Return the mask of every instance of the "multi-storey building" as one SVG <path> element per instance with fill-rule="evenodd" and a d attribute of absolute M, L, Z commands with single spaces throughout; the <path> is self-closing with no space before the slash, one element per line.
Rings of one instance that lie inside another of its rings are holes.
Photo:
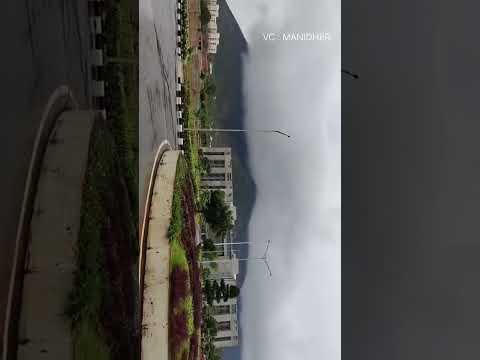
<path fill-rule="evenodd" d="M 201 187 L 206 190 L 219 190 L 225 192 L 225 202 L 233 204 L 233 191 L 232 168 L 232 161 L 231 148 L 227 147 L 201 147 L 202 156 L 208 160 L 209 168 L 209 173 L 201 178 Z"/>
<path fill-rule="evenodd" d="M 201 178 L 201 188 L 210 191 L 218 190 L 225 193 L 225 201 L 232 211 L 234 219 L 236 221 L 236 208 L 233 203 L 232 157 L 231 148 L 225 147 L 202 147 L 202 156 L 208 160 L 209 172 Z M 219 251 L 216 266 L 209 266 L 210 270 L 210 279 L 219 281 L 223 279 L 227 285 L 236 285 L 236 281 L 239 270 L 239 260 L 233 252 L 230 244 L 233 240 L 233 234 L 231 231 L 225 238 L 219 238 L 206 227 L 203 230 L 202 238 L 211 238 L 215 243 L 224 245 L 216 247 Z M 239 337 L 237 307 L 237 298 L 232 298 L 227 301 L 214 302 L 213 309 L 218 331 L 215 343 L 216 347 L 222 347 L 235 346 L 239 344 Z"/>
<path fill-rule="evenodd" d="M 225 302 L 223 299 L 219 302 L 214 302 L 213 307 L 213 315 L 217 323 L 217 335 L 214 342 L 215 346 L 219 348 L 235 346 L 239 345 L 239 329 L 238 325 L 237 302 L 237 298 L 230 298 Z M 233 280 L 225 280 L 226 284 L 234 285 L 237 283 Z"/>
<path fill-rule="evenodd" d="M 239 343 L 239 333 L 237 307 L 237 298 L 229 298 L 226 302 L 222 299 L 218 302 L 215 300 L 213 304 L 213 316 L 217 323 L 217 335 L 214 343 L 216 347 L 224 347 L 237 346 Z M 219 282 L 222 278 L 224 280 L 226 285 L 237 285 L 236 279 L 239 272 L 239 260 L 232 254 L 228 256 L 222 256 L 218 258 L 218 262 L 216 268 L 211 270 L 210 278 Z"/>
<path fill-rule="evenodd" d="M 218 33 L 217 20 L 219 13 L 219 6 L 216 0 L 207 0 L 207 6 L 210 13 L 210 20 L 207 25 L 207 37 L 208 53 L 214 54 L 217 52 L 217 48 L 219 44 L 220 38 L 220 34 Z"/>

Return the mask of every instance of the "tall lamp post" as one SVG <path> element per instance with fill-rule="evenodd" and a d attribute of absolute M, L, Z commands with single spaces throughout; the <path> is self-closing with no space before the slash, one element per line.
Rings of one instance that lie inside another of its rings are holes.
<path fill-rule="evenodd" d="M 266 249 L 263 256 L 259 257 L 257 257 L 237 258 L 238 261 L 248 262 L 249 261 L 262 261 L 264 262 L 266 266 L 270 276 L 272 276 L 272 274 L 268 261 L 267 253 L 268 255 L 269 246 L 271 241 L 269 239 L 267 243 Z M 231 259 L 217 259 L 215 260 L 208 260 L 200 261 L 200 264 L 207 264 L 231 262 Z M 233 249 L 232 252 L 233 254 Z"/>
<path fill-rule="evenodd" d="M 184 131 L 206 132 L 247 132 L 268 133 L 276 133 L 287 137 L 290 138 L 291 136 L 284 132 L 277 130 L 255 129 L 225 129 L 209 128 L 211 129 L 203 128 L 183 128 Z"/>

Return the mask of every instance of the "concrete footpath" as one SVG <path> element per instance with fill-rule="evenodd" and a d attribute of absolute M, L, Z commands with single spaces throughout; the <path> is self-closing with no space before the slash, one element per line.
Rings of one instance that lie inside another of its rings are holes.
<path fill-rule="evenodd" d="M 150 209 L 148 217 L 149 221 L 146 237 L 145 262 L 143 292 L 142 339 L 141 345 L 142 359 L 148 360 L 169 359 L 168 339 L 169 291 L 170 255 L 170 248 L 167 234 L 171 218 L 171 210 L 173 195 L 177 162 L 181 151 L 166 151 L 163 155 L 157 169 L 152 189 Z"/>
<path fill-rule="evenodd" d="M 76 260 L 75 251 L 79 232 L 83 182 L 88 159 L 89 141 L 95 117 L 92 111 L 67 111 L 60 115 L 50 137 L 46 150 L 38 183 L 30 229 L 30 241 L 27 249 L 20 316 L 17 356 L 18 360 L 41 359 L 72 359 L 72 344 L 69 320 L 64 314 L 68 296 L 73 286 L 73 274 Z"/>

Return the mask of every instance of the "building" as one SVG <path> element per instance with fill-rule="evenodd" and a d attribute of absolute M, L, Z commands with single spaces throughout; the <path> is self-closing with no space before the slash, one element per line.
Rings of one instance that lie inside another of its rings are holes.
<path fill-rule="evenodd" d="M 220 300 L 220 302 L 214 301 L 213 306 L 213 316 L 217 323 L 217 335 L 214 343 L 216 347 L 221 348 L 226 347 L 237 346 L 239 343 L 239 326 L 238 328 L 237 298 L 231 298 L 226 301 Z M 210 279 L 219 281 L 223 278 L 226 285 L 236 285 L 237 283 L 236 279 L 239 272 L 239 262 L 235 255 L 232 253 L 228 256 L 220 256 L 218 259 L 219 261 L 216 268 L 211 270 Z"/>
<path fill-rule="evenodd" d="M 207 0 L 207 6 L 210 13 L 210 20 L 207 25 L 207 52 L 211 54 L 216 54 L 217 50 L 220 40 L 220 34 L 218 33 L 217 20 L 219 13 L 219 6 L 216 0 Z"/>
<path fill-rule="evenodd" d="M 225 202 L 232 212 L 234 223 L 236 222 L 237 216 L 236 208 L 234 204 L 233 188 L 232 161 L 231 148 L 227 147 L 202 147 L 201 150 L 203 158 L 207 160 L 209 169 L 207 174 L 201 177 L 201 189 L 209 191 L 222 191 L 225 195 Z M 206 224 L 203 224 L 202 231 L 201 229 L 203 239 L 208 238 L 212 239 L 215 243 L 229 242 L 233 235 L 231 232 L 225 239 L 220 239 L 210 230 Z M 224 246 L 224 252 L 226 255 L 229 251 L 228 246 Z"/>
<path fill-rule="evenodd" d="M 219 190 L 225 192 L 225 202 L 233 204 L 233 192 L 232 169 L 232 163 L 231 148 L 225 147 L 201 147 L 202 156 L 208 160 L 209 169 L 209 173 L 201 178 L 201 188 L 207 190 Z"/>
<path fill-rule="evenodd" d="M 236 208 L 234 204 L 232 168 L 232 159 L 231 148 L 227 147 L 201 147 L 202 156 L 207 159 L 209 167 L 208 174 L 201 177 L 201 189 L 212 191 L 218 190 L 225 193 L 225 201 L 232 211 L 234 221 L 237 221 Z M 220 281 L 222 278 L 227 285 L 236 285 L 239 272 L 239 260 L 233 251 L 232 246 L 227 243 L 233 242 L 233 231 L 223 238 L 219 238 L 205 226 L 202 230 L 202 237 L 211 239 L 217 244 L 224 244 L 217 247 L 220 252 L 218 255 L 216 266 L 209 266 L 210 270 L 209 279 Z M 239 336 L 237 306 L 237 298 L 232 298 L 224 303 L 223 299 L 219 302 L 214 301 L 213 306 L 214 317 L 217 323 L 218 332 L 215 342 L 215 346 L 219 348 L 234 346 L 239 345 Z"/>
<path fill-rule="evenodd" d="M 238 325 L 237 302 L 237 298 L 229 298 L 226 302 L 222 300 L 218 303 L 215 301 L 213 305 L 213 316 L 217 323 L 217 335 L 214 343 L 217 348 L 230 347 L 239 345 L 239 329 Z M 235 285 L 237 281 L 231 280 L 225 280 L 225 283 L 231 285 Z"/>

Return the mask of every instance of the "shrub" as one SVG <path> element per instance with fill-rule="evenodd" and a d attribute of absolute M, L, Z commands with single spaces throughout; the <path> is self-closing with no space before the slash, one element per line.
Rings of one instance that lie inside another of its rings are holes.
<path fill-rule="evenodd" d="M 170 314 L 169 335 L 170 341 L 170 345 L 172 349 L 180 349 L 185 340 L 188 339 L 187 317 L 184 312 L 177 312 L 171 311 Z"/>
<path fill-rule="evenodd" d="M 205 209 L 203 211 L 205 219 L 212 229 L 216 234 L 218 236 L 223 238 L 233 227 L 233 216 L 232 212 L 226 204 L 225 201 L 225 194 L 221 191 L 216 191 L 211 192 L 210 197 Z"/>

